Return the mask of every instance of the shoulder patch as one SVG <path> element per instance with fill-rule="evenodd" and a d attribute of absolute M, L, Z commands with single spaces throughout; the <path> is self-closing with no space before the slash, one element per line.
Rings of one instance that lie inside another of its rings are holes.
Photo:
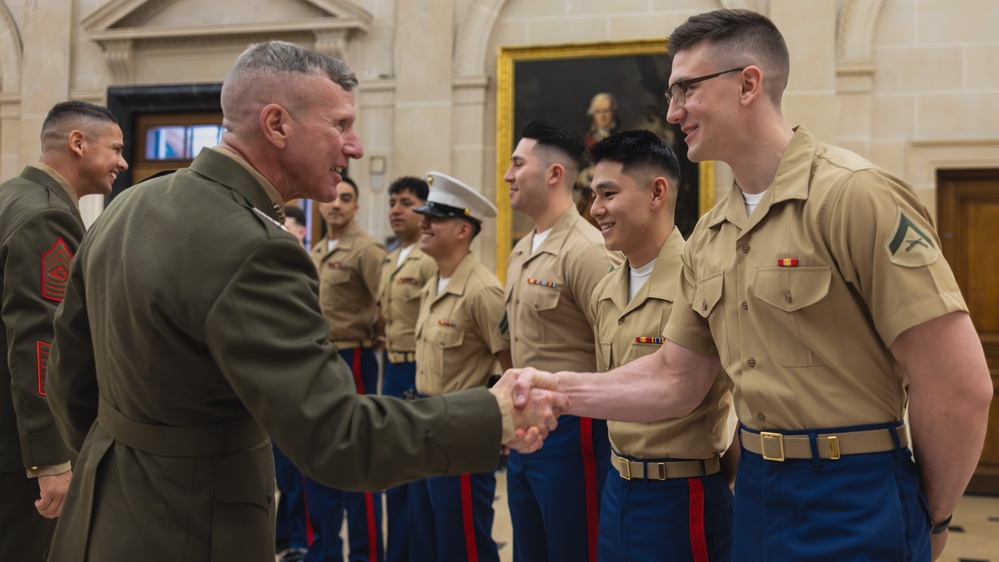
<path fill-rule="evenodd" d="M 41 256 L 41 295 L 45 298 L 57 302 L 63 302 L 69 277 L 70 263 L 73 257 L 71 252 L 61 236 L 51 248 Z"/>
<path fill-rule="evenodd" d="M 891 262 L 904 267 L 919 267 L 931 264 L 939 257 L 940 251 L 934 242 L 932 237 L 921 229 L 900 209 L 896 220 L 892 238 L 885 244 L 885 249 Z"/>

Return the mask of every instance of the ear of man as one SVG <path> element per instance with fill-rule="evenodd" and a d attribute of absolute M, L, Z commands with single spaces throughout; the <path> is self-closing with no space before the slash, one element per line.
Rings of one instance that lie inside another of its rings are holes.
<path fill-rule="evenodd" d="M 278 148 L 284 148 L 287 144 L 290 133 L 291 125 L 291 117 L 289 112 L 282 106 L 276 103 L 272 103 L 264 106 L 261 110 L 259 116 L 260 125 L 265 139 L 271 144 Z"/>
<path fill-rule="evenodd" d="M 71 152 L 80 157 L 84 155 L 87 139 L 85 133 L 78 129 L 74 129 L 69 132 L 66 140 L 66 144 Z"/>
<path fill-rule="evenodd" d="M 668 182 L 665 178 L 658 176 L 653 179 L 649 187 L 650 203 L 650 208 L 653 210 L 658 210 L 667 204 L 670 188 Z"/>
<path fill-rule="evenodd" d="M 740 82 L 741 89 L 740 94 L 740 99 L 743 105 L 748 105 L 752 103 L 759 97 L 765 95 L 764 88 L 764 78 L 762 70 L 756 66 L 748 66 L 742 71 Z"/>

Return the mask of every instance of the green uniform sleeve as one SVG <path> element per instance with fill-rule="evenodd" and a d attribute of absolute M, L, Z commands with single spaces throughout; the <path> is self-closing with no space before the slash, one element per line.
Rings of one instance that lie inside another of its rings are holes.
<path fill-rule="evenodd" d="M 346 489 L 380 489 L 418 478 L 483 471 L 494 468 L 498 459 L 501 434 L 501 416 L 496 400 L 484 388 L 407 403 L 391 397 L 357 395 L 349 369 L 326 339 L 328 327 L 319 310 L 316 278 L 305 256 L 287 240 L 269 240 L 253 251 L 223 290 L 206 319 L 205 331 L 208 348 L 237 395 L 274 441 L 307 475 L 329 485 Z"/>
<path fill-rule="evenodd" d="M 83 234 L 83 227 L 71 213 L 60 209 L 47 209 L 30 218 L 3 243 L 4 282 L 2 312 L 8 351 L 6 360 L 11 376 L 11 392 L 24 464 L 26 468 L 64 463 L 69 460 L 69 452 L 62 440 L 51 411 L 48 397 L 49 393 L 50 354 L 53 341 L 53 319 L 57 307 L 64 298 L 71 257 L 78 247 Z"/>

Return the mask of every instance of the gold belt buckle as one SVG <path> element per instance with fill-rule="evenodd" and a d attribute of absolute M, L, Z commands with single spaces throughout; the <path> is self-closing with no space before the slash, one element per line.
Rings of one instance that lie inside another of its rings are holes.
<path fill-rule="evenodd" d="M 631 466 L 630 461 L 623 457 L 619 456 L 618 460 L 624 464 L 626 468 L 626 472 L 621 472 L 620 474 L 623 479 L 630 481 L 632 479 Z"/>
<path fill-rule="evenodd" d="M 783 442 L 783 434 L 772 432 L 760 432 L 761 450 L 762 457 L 766 460 L 770 461 L 785 462 L 785 454 Z M 765 444 L 767 439 L 776 439 L 779 445 L 780 457 L 772 457 L 767 455 L 767 450 Z"/>

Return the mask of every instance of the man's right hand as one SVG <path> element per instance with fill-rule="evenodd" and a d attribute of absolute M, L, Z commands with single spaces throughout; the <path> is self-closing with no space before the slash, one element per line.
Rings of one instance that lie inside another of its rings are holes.
<path fill-rule="evenodd" d="M 557 417 L 569 408 L 569 400 L 565 395 L 540 388 L 528 391 L 526 397 L 519 406 L 514 407 L 514 386 L 518 377 L 518 370 L 509 370 L 490 390 L 500 402 L 502 408 L 506 409 L 512 416 L 515 429 L 514 438 L 505 444 L 518 452 L 527 453 L 533 452 L 541 448 L 544 439 L 557 425 Z"/>
<path fill-rule="evenodd" d="M 40 490 L 40 498 L 35 501 L 35 506 L 41 516 L 51 519 L 56 518 L 60 516 L 65 498 L 72 476 L 72 471 L 68 471 L 57 475 L 43 476 L 38 477 L 38 483 Z"/>

